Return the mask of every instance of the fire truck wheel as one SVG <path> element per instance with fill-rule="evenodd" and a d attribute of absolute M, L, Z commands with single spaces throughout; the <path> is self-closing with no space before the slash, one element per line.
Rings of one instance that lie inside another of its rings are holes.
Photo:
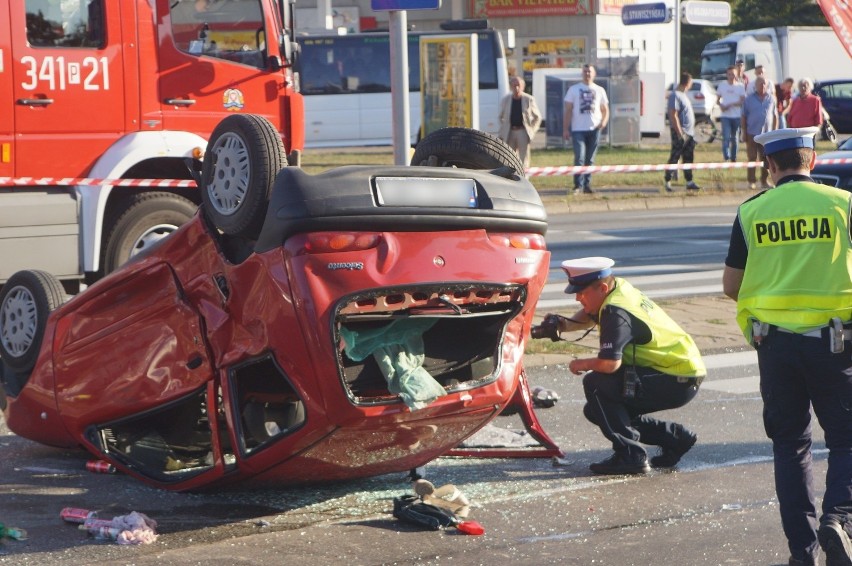
<path fill-rule="evenodd" d="M 201 184 L 204 215 L 225 234 L 256 240 L 266 215 L 270 195 L 276 175 L 287 163 L 283 144 L 279 133 L 269 121 L 259 116 L 242 114 L 236 114 L 223 119 L 211 134 L 203 162 Z"/>
<path fill-rule="evenodd" d="M 523 175 L 524 166 L 516 152 L 506 143 L 496 136 L 475 129 L 453 127 L 440 129 L 425 136 L 417 145 L 411 160 L 412 166 L 438 166 L 474 169 L 497 169 L 503 167 L 510 167 L 517 173 Z"/>
<path fill-rule="evenodd" d="M 175 231 L 192 217 L 197 208 L 196 204 L 185 198 L 175 194 L 162 192 L 151 192 L 135 195 L 126 210 L 116 221 L 111 230 L 105 243 L 103 261 L 104 273 L 111 273 L 131 258 L 149 249 L 161 240 Z"/>
<path fill-rule="evenodd" d="M 63 287 L 56 277 L 45 271 L 27 270 L 14 273 L 4 285 L 0 294 L 0 356 L 7 367 L 16 373 L 29 374 L 33 368 L 39 354 L 49 314 L 63 303 L 66 297 Z"/>

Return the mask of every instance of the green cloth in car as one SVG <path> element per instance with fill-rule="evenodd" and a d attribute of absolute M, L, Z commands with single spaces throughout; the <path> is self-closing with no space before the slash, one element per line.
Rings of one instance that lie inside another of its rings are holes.
<path fill-rule="evenodd" d="M 400 395 L 404 403 L 412 410 L 422 409 L 439 397 L 445 395 L 446 391 L 422 366 L 425 359 L 423 336 L 437 321 L 437 319 L 421 318 L 409 318 L 396 320 L 380 328 L 353 330 L 343 326 L 339 331 L 344 341 L 344 351 L 353 361 L 361 361 L 372 354 L 388 384 L 389 392 Z"/>

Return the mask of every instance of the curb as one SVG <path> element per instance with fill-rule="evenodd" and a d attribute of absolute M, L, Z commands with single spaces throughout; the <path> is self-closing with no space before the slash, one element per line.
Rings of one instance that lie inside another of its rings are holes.
<path fill-rule="evenodd" d="M 650 197 L 639 193 L 634 197 L 624 197 L 610 198 L 601 190 L 600 197 L 581 201 L 584 197 L 559 197 L 543 195 L 542 200 L 547 212 L 554 214 L 617 211 L 670 209 L 738 205 L 751 196 L 734 193 L 724 193 L 700 195 Z"/>

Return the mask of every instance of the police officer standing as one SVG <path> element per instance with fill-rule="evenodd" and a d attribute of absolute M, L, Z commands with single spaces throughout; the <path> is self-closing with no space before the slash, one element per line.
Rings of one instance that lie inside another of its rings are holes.
<path fill-rule="evenodd" d="M 851 193 L 812 182 L 809 173 L 815 162 L 814 137 L 819 127 L 775 130 L 754 137 L 763 147 L 775 188 L 758 194 L 741 205 L 733 225 L 723 278 L 724 293 L 737 301 L 737 320 L 748 341 L 757 348 L 765 430 L 773 444 L 776 489 L 783 527 L 791 554 L 790 564 L 816 564 L 820 545 L 826 553 L 828 566 L 852 565 L 852 545 L 848 536 L 852 530 L 852 342 L 852 237 L 850 233 Z M 824 429 L 826 446 L 829 451 L 825 493 L 818 528 L 812 472 L 810 406 Z"/>
<path fill-rule="evenodd" d="M 583 414 L 612 442 L 614 454 L 603 461 L 591 464 L 590 469 L 597 474 L 644 474 L 652 467 L 672 468 L 696 442 L 697 436 L 682 425 L 653 418 L 648 413 L 684 406 L 695 396 L 706 372 L 700 353 L 693 340 L 656 304 L 625 280 L 612 275 L 613 259 L 591 257 L 564 261 L 561 266 L 570 279 L 565 293 L 574 293 L 583 308 L 571 318 L 548 314 L 547 320 L 556 320 L 559 332 L 600 326 L 600 349 L 597 356 L 572 360 L 568 369 L 575 374 L 585 373 L 583 384 L 586 401 Z M 643 444 L 661 446 L 661 453 L 649 461 Z"/>

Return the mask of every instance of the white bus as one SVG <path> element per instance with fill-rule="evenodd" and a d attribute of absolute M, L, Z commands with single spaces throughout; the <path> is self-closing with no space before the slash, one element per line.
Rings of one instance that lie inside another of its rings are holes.
<path fill-rule="evenodd" d="M 389 35 L 387 31 L 345 35 L 313 35 L 297 38 L 302 50 L 297 65 L 300 89 L 305 105 L 305 135 L 307 148 L 368 145 L 392 145 L 392 116 Z M 502 97 L 509 93 L 507 64 L 500 34 L 491 28 L 462 31 L 409 32 L 409 104 L 412 144 L 419 140 L 421 116 L 419 39 L 421 35 L 478 34 L 479 78 L 479 129 L 497 135 L 499 128 L 499 103 Z"/>

